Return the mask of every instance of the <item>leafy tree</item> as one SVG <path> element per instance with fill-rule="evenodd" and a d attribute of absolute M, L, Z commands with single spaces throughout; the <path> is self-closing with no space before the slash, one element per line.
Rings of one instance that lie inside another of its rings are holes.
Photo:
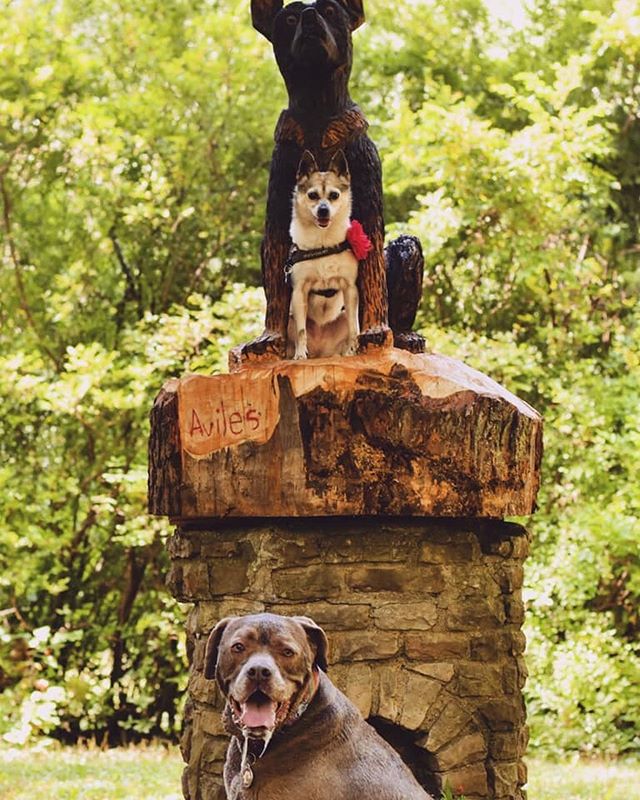
<path fill-rule="evenodd" d="M 638 342 L 638 136 L 640 132 L 638 92 L 640 9 L 631 2 L 581 4 L 537 3 L 532 26 L 516 37 L 516 49 L 493 67 L 475 93 L 460 93 L 448 82 L 428 77 L 423 101 L 416 105 L 412 75 L 397 77 L 397 114 L 386 123 L 387 144 L 384 155 L 388 205 L 396 228 L 409 225 L 423 237 L 429 273 L 423 306 L 423 321 L 430 343 L 485 370 L 537 406 L 545 415 L 546 451 L 539 513 L 530 523 L 534 546 L 527 584 L 530 679 L 528 688 L 533 744 L 553 750 L 570 749 L 616 753 L 637 749 L 640 706 L 638 651 L 638 541 L 640 509 L 637 404 L 640 386 Z"/>
<path fill-rule="evenodd" d="M 0 390 L 0 504 L 3 522 L 0 537 L 5 654 L 0 661 L 0 678 L 10 725 L 15 724 L 15 697 L 30 697 L 30 714 L 19 716 L 16 738 L 25 738 L 30 727 L 59 728 L 67 738 L 96 734 L 117 743 L 125 736 L 172 732 L 184 674 L 181 614 L 164 590 L 166 524 L 145 515 L 147 412 L 164 378 L 200 364 L 206 348 L 207 366 L 223 364 L 225 347 L 236 337 L 246 338 L 259 316 L 252 293 L 239 294 L 230 280 L 255 275 L 268 144 L 267 129 L 247 112 L 253 104 L 267 107 L 274 83 L 260 65 L 257 40 L 246 22 L 237 24 L 238 5 L 213 14 L 207 3 L 146 3 L 133 10 L 108 3 L 22 2 L 4 7 L 0 43 L 7 66 L 1 77 L 1 114 L 13 123 L 2 130 L 0 172 L 4 252 L 2 267 Z M 231 36 L 243 47 L 237 51 L 226 46 Z"/>
<path fill-rule="evenodd" d="M 0 703 L 3 728 L 15 742 L 44 731 L 72 740 L 92 735 L 114 742 L 176 732 L 185 674 L 182 612 L 164 591 L 166 523 L 145 515 L 147 414 L 163 379 L 190 370 L 224 370 L 228 347 L 259 332 L 262 314 L 258 259 L 272 131 L 285 96 L 265 41 L 251 29 L 247 0 L 147 0 L 133 7 L 111 0 L 13 0 L 0 10 L 0 117 L 10 122 L 0 128 L 0 282 Z M 365 110 L 384 160 L 387 228 L 419 233 L 425 246 L 427 277 L 420 323 L 432 346 L 481 368 L 537 407 L 545 416 L 546 453 L 539 511 L 530 522 L 533 544 L 527 580 L 530 681 L 527 688 L 534 745 L 617 753 L 637 749 L 640 708 L 638 661 L 640 570 L 637 549 L 640 510 L 638 274 L 640 202 L 640 11 L 637 0 L 538 0 L 523 31 L 498 28 L 481 0 L 419 0 L 394 6 L 369 0 L 367 25 L 357 35 L 352 94 Z"/>

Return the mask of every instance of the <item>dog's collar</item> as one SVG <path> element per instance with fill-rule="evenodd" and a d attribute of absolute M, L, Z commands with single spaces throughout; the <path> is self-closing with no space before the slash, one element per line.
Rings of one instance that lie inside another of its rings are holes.
<path fill-rule="evenodd" d="M 241 759 L 240 772 L 241 780 L 243 788 L 248 789 L 252 784 L 254 779 L 254 775 L 252 767 L 256 760 L 263 756 L 273 735 L 271 730 L 263 740 L 263 747 L 261 752 L 256 755 L 249 753 L 249 743 L 251 738 L 248 729 L 243 729 L 243 743 L 240 747 L 240 741 L 236 739 L 240 752 Z"/>
<path fill-rule="evenodd" d="M 285 721 L 285 725 L 288 726 L 293 724 L 299 720 L 307 710 L 316 695 L 320 681 L 319 669 L 314 667 L 312 674 L 311 688 L 307 695 L 303 697 L 301 701 L 297 706 L 294 713 L 289 720 Z"/>
<path fill-rule="evenodd" d="M 291 275 L 296 264 L 303 261 L 318 259 L 327 256 L 338 254 L 350 249 L 351 245 L 346 238 L 342 243 L 329 247 L 324 247 L 307 250 L 303 250 L 292 244 L 284 268 L 285 280 L 289 285 L 291 281 Z"/>
<path fill-rule="evenodd" d="M 341 243 L 331 247 L 301 250 L 295 243 L 291 245 L 288 257 L 284 267 L 286 285 L 291 285 L 291 275 L 295 264 L 301 261 L 312 260 L 343 252 L 350 248 L 357 261 L 361 261 L 366 258 L 372 247 L 371 241 L 358 220 L 351 220 L 345 240 Z M 330 294 L 325 292 L 332 290 L 315 290 L 315 293 L 327 297 L 333 296 L 334 292 Z"/>

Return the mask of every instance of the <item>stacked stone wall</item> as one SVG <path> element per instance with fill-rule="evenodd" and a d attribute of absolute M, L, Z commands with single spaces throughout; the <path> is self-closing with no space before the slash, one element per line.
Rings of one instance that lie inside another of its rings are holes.
<path fill-rule="evenodd" d="M 224 616 L 262 611 L 310 616 L 327 631 L 330 645 L 328 676 L 357 704 L 364 716 L 399 750 L 425 787 L 436 793 L 447 783 L 470 800 L 522 800 L 526 773 L 522 758 L 528 741 L 522 690 L 525 680 L 522 586 L 524 560 L 528 551 L 527 533 L 520 526 L 499 521 L 336 519 L 239 522 L 211 525 L 206 530 L 179 528 L 168 544 L 172 565 L 168 581 L 176 599 L 194 604 L 187 622 L 190 675 L 182 753 L 187 764 L 182 785 L 187 800 L 224 800 L 221 775 L 227 741 L 220 722 L 221 701 L 214 683 L 203 677 L 204 648 L 209 630 Z"/>

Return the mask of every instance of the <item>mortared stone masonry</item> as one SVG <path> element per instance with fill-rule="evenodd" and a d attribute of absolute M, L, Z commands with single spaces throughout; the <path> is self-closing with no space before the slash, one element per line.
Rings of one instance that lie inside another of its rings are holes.
<path fill-rule="evenodd" d="M 221 774 L 227 742 L 220 719 L 221 701 L 214 683 L 203 678 L 204 649 L 209 631 L 222 616 L 260 611 L 309 615 L 326 630 L 330 643 L 329 676 L 356 704 L 374 727 L 397 748 L 423 785 L 436 796 L 446 784 L 471 800 L 521 800 L 524 796 L 527 732 L 522 691 L 525 680 L 522 586 L 528 539 L 525 528 L 502 519 L 533 512 L 541 455 L 541 420 L 535 411 L 489 379 L 451 359 L 393 351 L 373 355 L 246 367 L 235 375 L 189 378 L 167 384 L 153 407 L 150 452 L 150 509 L 177 523 L 168 547 L 172 563 L 168 584 L 176 599 L 193 604 L 187 623 L 190 674 L 182 750 L 186 765 L 182 786 L 186 800 L 224 800 Z"/>

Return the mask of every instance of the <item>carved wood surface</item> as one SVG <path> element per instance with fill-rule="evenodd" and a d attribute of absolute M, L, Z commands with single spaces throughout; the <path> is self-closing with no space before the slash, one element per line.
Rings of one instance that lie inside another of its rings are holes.
<path fill-rule="evenodd" d="M 213 376 L 192 375 L 166 383 L 156 401 L 151 420 L 149 483 L 149 511 L 178 521 L 209 518 L 350 515 L 392 515 L 502 517 L 531 514 L 535 506 L 542 448 L 542 420 L 536 411 L 488 377 L 454 359 L 388 348 L 352 357 L 270 362 L 246 367 L 233 374 Z"/>

